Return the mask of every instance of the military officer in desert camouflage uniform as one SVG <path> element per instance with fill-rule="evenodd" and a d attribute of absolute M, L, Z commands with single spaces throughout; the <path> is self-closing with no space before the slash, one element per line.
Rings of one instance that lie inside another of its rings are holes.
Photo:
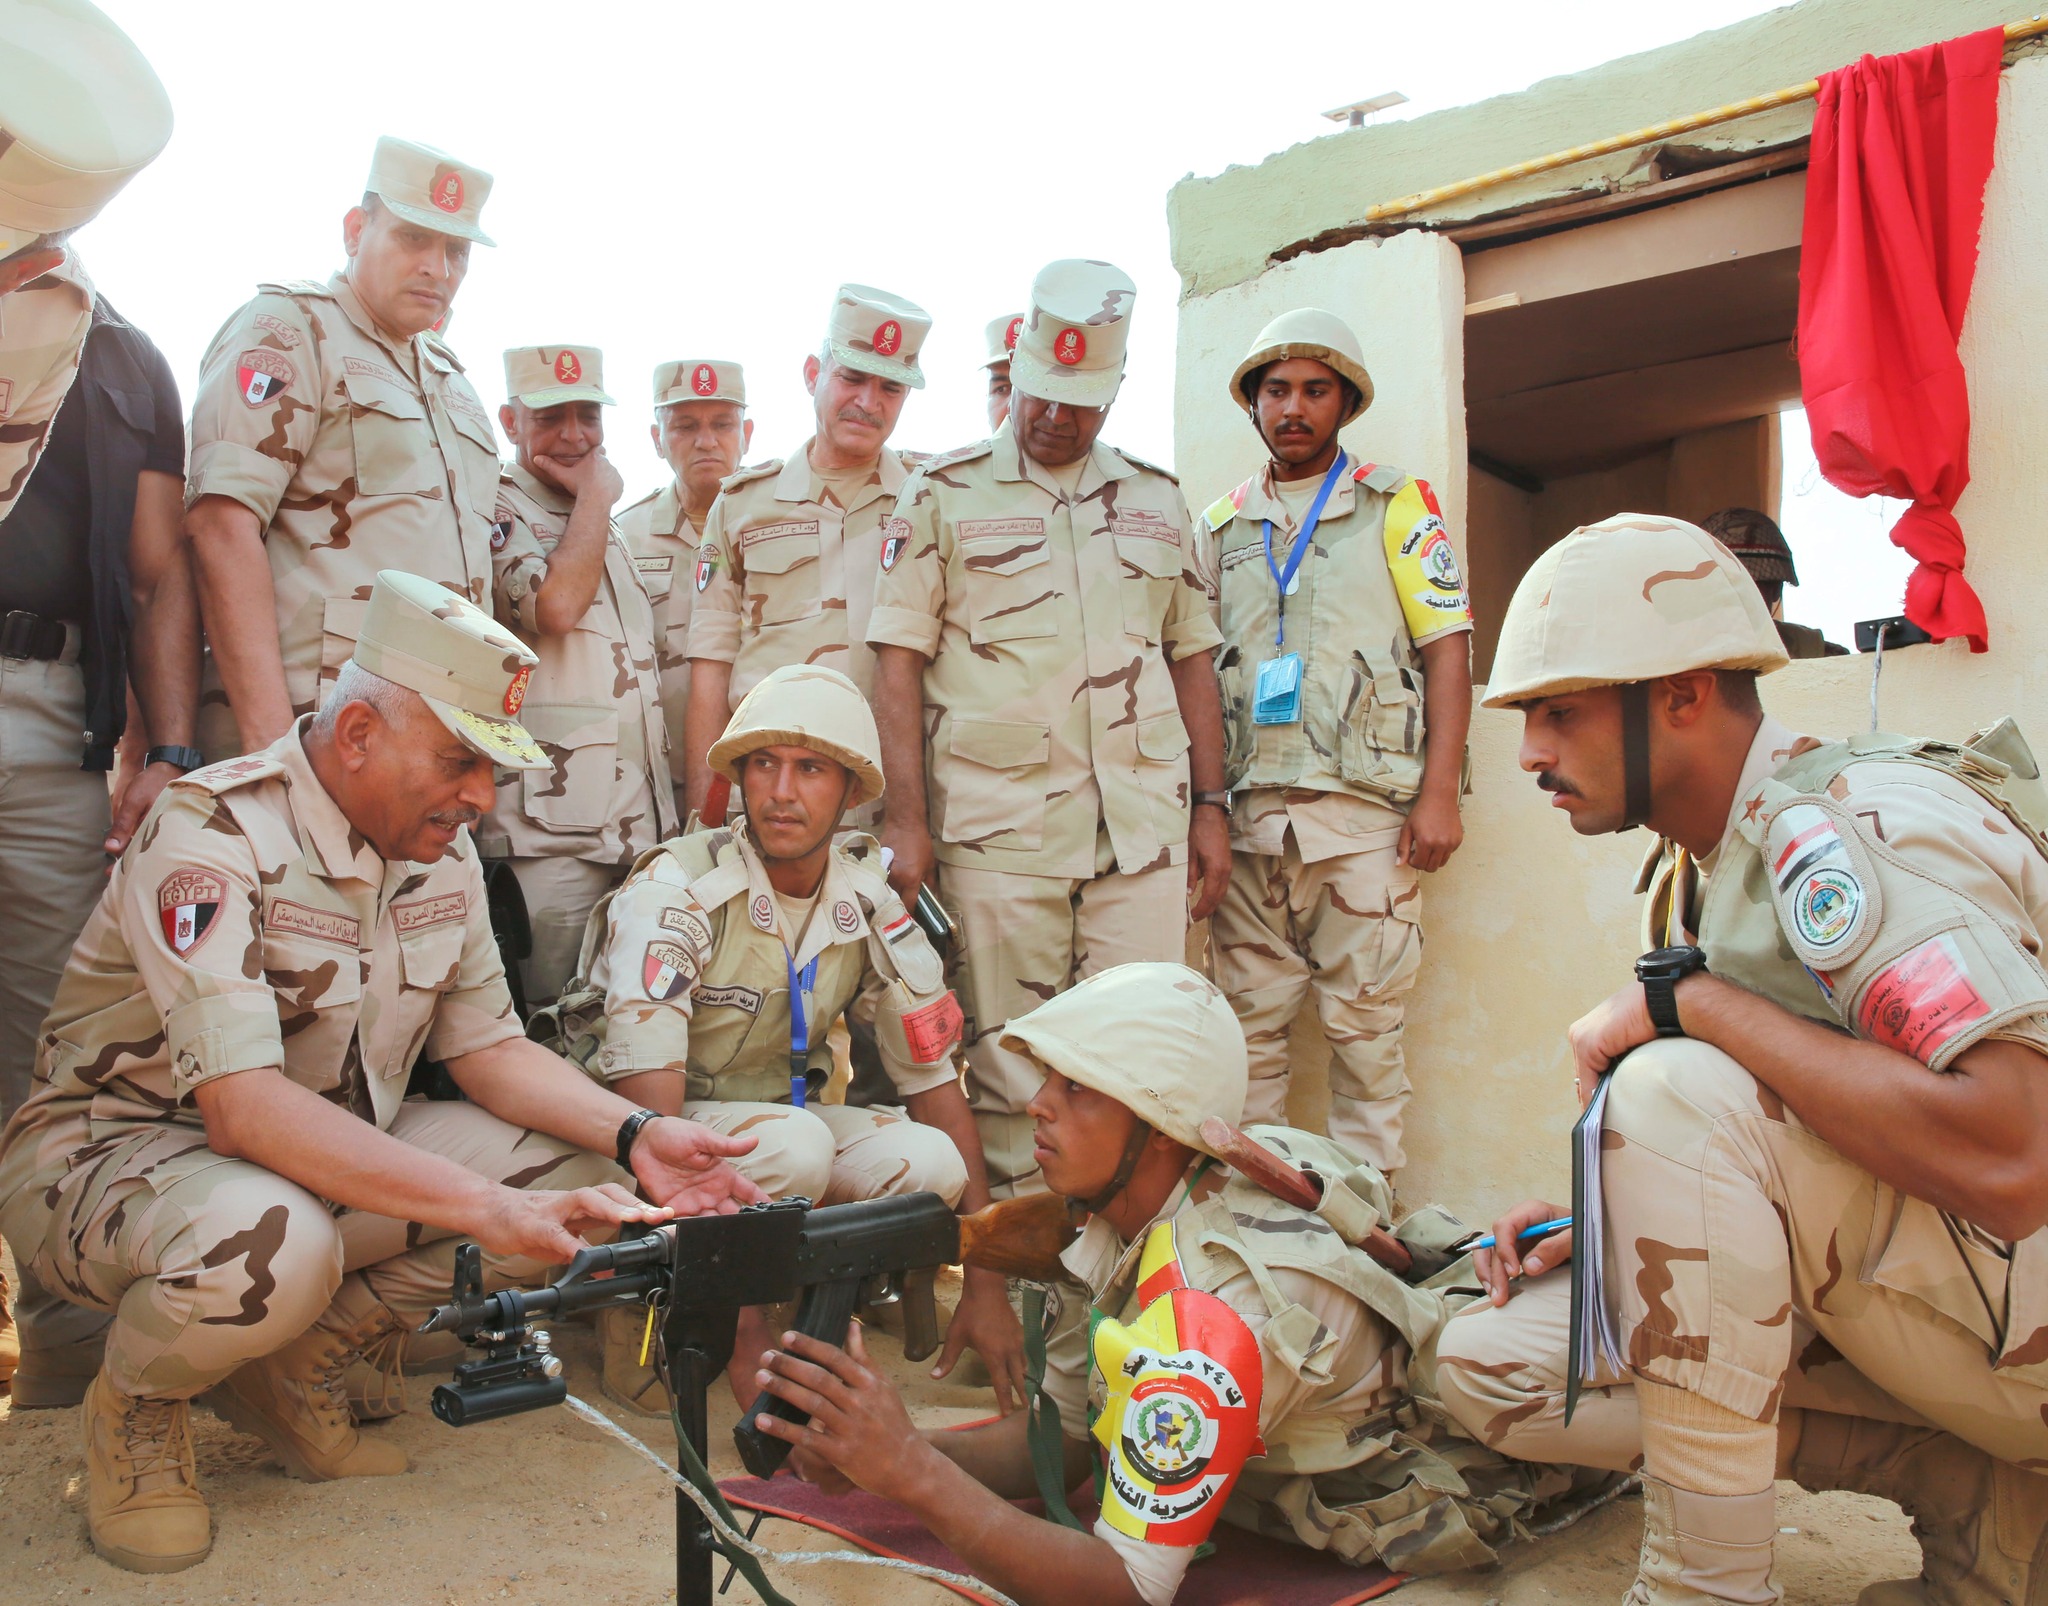
<path fill-rule="evenodd" d="M 724 359 L 690 358 L 658 364 L 652 381 L 655 418 L 649 430 L 656 452 L 672 470 L 673 481 L 620 511 L 616 521 L 655 609 L 662 708 L 668 733 L 670 771 L 679 812 L 683 810 L 685 721 L 690 673 L 688 641 L 698 549 L 709 513 L 724 479 L 737 470 L 753 436 L 753 421 L 747 417 L 742 365 Z"/>
<path fill-rule="evenodd" d="M 291 1475 L 310 1480 L 403 1472 L 405 1453 L 352 1427 L 338 1381 L 351 1360 L 417 1324 L 447 1290 L 457 1236 L 475 1239 L 509 1276 L 568 1259 L 580 1238 L 650 1214 L 622 1185 L 627 1165 L 658 1216 L 762 1197 L 724 1161 L 752 1144 L 637 1110 L 524 1038 L 510 1004 L 466 830 L 491 799 L 493 767 L 535 768 L 547 760 L 511 717 L 534 658 L 482 611 L 432 582 L 388 571 L 377 577 L 355 648 L 326 707 L 263 751 L 173 782 L 114 874 L 52 1009 L 32 1095 L 0 1144 L 0 1229 L 21 1261 L 67 1298 L 114 1313 L 104 1362 L 84 1405 L 88 1526 L 99 1554 L 134 1571 L 173 1571 L 204 1559 L 210 1544 L 208 1512 L 194 1479 L 188 1402 L 195 1396 L 271 1447 Z M 422 1051 L 445 1063 L 468 1102 L 403 1102 L 409 1072 Z"/>
<path fill-rule="evenodd" d="M 1002 316 L 990 321 L 985 328 L 987 355 L 982 366 L 987 382 L 987 408 L 991 433 L 1000 428 L 1009 415 L 1011 391 L 1011 362 L 1016 340 L 1024 321 L 1022 313 Z"/>
<path fill-rule="evenodd" d="M 1402 1047 L 1403 1005 L 1422 958 L 1420 872 L 1440 869 L 1461 842 L 1458 793 L 1470 706 L 1470 612 L 1455 554 L 1432 488 L 1401 469 L 1359 460 L 1340 446 L 1338 431 L 1369 408 L 1374 391 L 1354 334 L 1334 313 L 1304 308 L 1275 318 L 1254 341 L 1229 384 L 1271 455 L 1265 468 L 1211 506 L 1202 518 L 1218 578 L 1227 781 L 1232 791 L 1230 886 L 1212 924 L 1217 979 L 1238 1012 L 1251 1056 L 1250 1119 L 1284 1122 L 1291 1021 L 1312 989 L 1331 1051 L 1329 1135 L 1386 1173 L 1403 1165 L 1402 1124 L 1409 1091 Z"/>
<path fill-rule="evenodd" d="M 492 535 L 495 611 L 540 657 L 519 714 L 552 764 L 548 771 L 505 771 L 500 778 L 497 804 L 477 837 L 485 858 L 507 858 L 520 884 L 533 941 L 522 966 L 523 997 L 530 1008 L 550 1003 L 573 971 L 589 912 L 642 854 L 677 830 L 658 690 L 655 617 L 630 555 L 610 520 L 623 481 L 604 453 L 602 353 L 594 347 L 516 347 L 504 356 L 508 395 L 499 418 L 517 458 L 502 478 Z"/>
<path fill-rule="evenodd" d="M 828 667 L 790 666 L 774 671 L 745 697 L 709 758 L 734 789 L 734 823 L 665 842 L 591 918 L 581 983 L 560 1009 L 569 1053 L 626 1098 L 757 1142 L 743 1170 L 770 1193 L 836 1203 L 923 1190 L 974 1210 L 989 1202 L 979 1142 L 953 1066 L 962 1014 L 928 939 L 889 887 L 872 837 L 836 832 L 844 812 L 872 799 L 882 785 L 872 713 L 849 679 Z M 1022 1397 L 1022 1344 L 999 1276 L 971 1269 L 940 1370 L 972 1339 L 992 1368 L 1003 1409 Z M 892 1096 L 864 1109 L 821 1099 L 833 1060 L 824 1030 L 843 1011 L 871 1031 Z M 628 1384 L 626 1359 L 640 1349 L 641 1322 L 626 1320 L 607 1327 L 607 1391 L 638 1409 L 656 1393 L 651 1378 Z"/>
<path fill-rule="evenodd" d="M 1772 1602 L 1773 1477 L 1878 1495 L 1907 1508 L 1924 1553 L 1921 1578 L 1870 1585 L 1861 1606 L 1972 1606 L 2048 1599 L 2048 980 L 2048 860 L 2038 768 L 2009 721 L 1960 744 L 1871 734 L 1836 743 L 1796 734 L 1761 709 L 1755 677 L 1788 661 L 1763 600 L 1734 555 L 1693 525 L 1628 513 L 1574 533 L 1542 555 L 1519 586 L 1504 624 L 1487 703 L 1523 712 L 1522 761 L 1581 835 L 1647 824 L 1660 838 L 1646 867 L 1645 954 L 1635 979 L 1570 1029 L 1580 1094 L 1609 1072 L 1598 1181 L 1606 1206 L 1607 1276 L 1628 1372 L 1564 1427 L 1569 1239 L 1481 1265 L 1499 1308 L 1459 1317 L 1439 1347 L 1445 1399 L 1475 1431 L 1516 1454 L 1618 1462 L 1637 1422 L 1648 1526 L 1632 1603 Z M 1502 1220 L 1499 1241 L 1555 1211 L 1539 1200 Z"/>
<path fill-rule="evenodd" d="M 931 322 L 921 307 L 888 292 L 847 283 L 834 296 L 824 347 L 804 362 L 804 378 L 814 402 L 816 434 L 789 457 L 752 466 L 727 480 L 707 523 L 692 583 L 698 593 L 691 624 L 692 683 L 685 752 L 690 807 L 700 807 L 710 778 L 703 756 L 744 694 L 776 667 L 820 663 L 846 673 L 866 696 L 873 690 L 873 656 L 866 637 L 882 543 L 881 528 L 907 475 L 907 459 L 887 446 L 910 392 L 926 382 L 918 359 Z M 857 812 L 848 823 L 861 827 L 871 820 Z"/>
<path fill-rule="evenodd" d="M 478 224 L 491 175 L 428 147 L 388 137 L 377 143 L 365 197 L 343 220 L 348 268 L 328 280 L 270 284 L 226 322 L 207 351 L 193 408 L 187 522 L 212 657 L 199 734 L 208 759 L 266 746 L 317 704 L 352 647 L 376 572 L 394 566 L 435 579 L 486 608 L 499 466 L 490 417 L 452 352 L 436 335 L 466 274 L 472 245 L 491 243 Z"/>
<path fill-rule="evenodd" d="M 1093 971 L 1130 960 L 1180 958 L 1193 886 L 1197 919 L 1221 899 L 1229 867 L 1220 721 L 1211 652 L 1218 640 L 1184 503 L 1171 475 L 1096 440 L 1121 380 L 1134 286 L 1110 263 L 1068 260 L 1041 271 L 1012 360 L 1013 413 L 991 440 L 931 459 L 907 483 L 883 537 L 871 639 L 879 657 L 875 700 L 889 785 L 884 841 L 895 851 L 892 879 L 906 899 L 932 878 L 963 928 L 970 1096 L 997 1193 L 1036 1186 L 1027 1102 L 1040 1078 L 1000 1037 L 1004 1023 Z"/>

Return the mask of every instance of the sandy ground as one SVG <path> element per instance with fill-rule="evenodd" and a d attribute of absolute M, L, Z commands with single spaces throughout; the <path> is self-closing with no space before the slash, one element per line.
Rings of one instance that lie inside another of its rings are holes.
<path fill-rule="evenodd" d="M 413 1461 L 408 1476 L 307 1485 L 286 1478 L 258 1441 L 236 1434 L 203 1410 L 193 1413 L 200 1479 L 214 1511 L 216 1538 L 211 1559 L 188 1572 L 149 1579 L 121 1572 L 93 1555 L 85 1532 L 83 1463 L 77 1410 L 14 1411 L 0 1394 L 0 1604 L 82 1601 L 180 1606 L 226 1603 L 427 1603 L 432 1606 L 565 1601 L 650 1606 L 673 1600 L 673 1500 L 662 1476 L 592 1426 L 559 1409 L 452 1430 L 427 1414 L 422 1387 L 408 1415 L 368 1430 L 402 1444 Z M 1536 1602 L 1618 1602 L 1634 1572 L 1641 1504 L 1631 1498 L 1596 1512 L 1567 1533 L 1516 1549 L 1500 1571 L 1416 1582 L 1392 1596 L 1404 1606 L 1536 1606 Z M 1778 1580 L 1789 1603 L 1850 1606 L 1865 1582 L 1917 1573 L 1918 1553 L 1896 1508 L 1856 1496 L 1806 1494 L 1787 1484 L 1781 1491 Z M 880 1569 L 838 1565 L 779 1569 L 776 1582 L 794 1601 L 852 1606 L 920 1606 L 958 1600 L 935 1585 Z M 955 1422 L 988 1414 L 987 1391 L 933 1382 L 884 1336 L 875 1341 L 923 1423 Z M 592 1330 L 572 1323 L 558 1338 L 573 1388 L 665 1454 L 666 1424 L 612 1410 L 597 1389 L 598 1355 Z M 722 1385 L 713 1392 L 713 1469 L 720 1477 L 740 1473 L 730 1434 L 738 1413 Z M 778 1549 L 845 1549 L 839 1542 L 776 1520 L 762 1526 L 762 1541 Z M 741 1579 L 724 1599 L 741 1606 L 758 1600 Z"/>

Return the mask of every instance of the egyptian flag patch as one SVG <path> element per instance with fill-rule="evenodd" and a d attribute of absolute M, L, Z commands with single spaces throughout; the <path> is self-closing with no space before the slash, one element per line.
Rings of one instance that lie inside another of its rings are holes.
<path fill-rule="evenodd" d="M 241 353 L 237 360 L 237 382 L 241 399 L 251 408 L 265 405 L 294 380 L 295 370 L 289 360 L 277 352 L 261 348 L 252 348 Z"/>
<path fill-rule="evenodd" d="M 708 545 L 701 550 L 695 570 L 694 582 L 696 590 L 701 593 L 706 589 L 714 572 L 716 549 Z"/>
<path fill-rule="evenodd" d="M 694 963 L 691 954 L 680 945 L 665 940 L 648 944 L 643 961 L 643 984 L 648 999 L 657 1002 L 671 1001 L 687 989 L 694 976 Z"/>
<path fill-rule="evenodd" d="M 195 868 L 182 868 L 172 873 L 161 885 L 159 891 L 160 922 L 167 945 L 179 956 L 190 954 L 212 929 L 225 895 L 225 883 L 219 875 Z"/>
<path fill-rule="evenodd" d="M 909 520 L 893 516 L 884 527 L 884 537 L 881 549 L 881 567 L 884 573 L 891 571 L 900 557 L 910 537 L 911 527 Z"/>

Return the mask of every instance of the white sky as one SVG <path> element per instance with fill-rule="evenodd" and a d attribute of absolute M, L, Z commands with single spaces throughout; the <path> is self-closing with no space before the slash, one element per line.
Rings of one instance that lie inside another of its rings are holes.
<path fill-rule="evenodd" d="M 361 192 L 374 139 L 387 131 L 439 146 L 496 175 L 482 221 L 500 247 L 476 252 L 448 333 L 487 405 L 503 400 L 501 349 L 513 344 L 599 344 L 615 397 L 610 450 L 635 497 L 665 477 L 644 438 L 649 371 L 666 356 L 735 357 L 747 366 L 757 457 L 787 453 L 810 429 L 799 373 L 839 281 L 869 282 L 919 301 L 937 320 L 923 357 L 930 385 L 909 401 L 896 443 L 934 451 L 984 434 L 981 328 L 992 315 L 1019 309 L 1035 268 L 1058 256 L 1113 259 L 1139 285 L 1129 375 L 1107 438 L 1170 463 L 1175 276 L 1168 253 L 1165 193 L 1185 173 L 1213 173 L 1333 131 L 1319 111 L 1392 88 L 1411 97 L 1402 117 L 1482 99 L 1770 9 L 1756 0 L 1579 0 L 1537 7 L 1502 0 L 1417 6 L 1302 0 L 1285 8 L 1210 3 L 1050 3 L 1002 8 L 903 0 L 880 4 L 688 4 L 678 0 L 358 0 L 320 7 L 267 0 L 97 0 L 144 49 L 169 89 L 179 122 L 171 146 L 78 241 L 97 284 L 163 348 L 188 394 L 210 335 L 261 279 L 323 278 L 341 263 L 340 218 Z M 1787 611 L 1817 624 L 1895 609 L 1897 589 L 1858 539 L 1853 562 L 1808 559 L 1807 542 L 1876 518 L 1867 504 L 1816 512 L 1833 494 L 1799 504 L 1796 531 L 1809 580 Z M 1787 442 L 1787 517 L 1800 481 L 1796 442 Z"/>

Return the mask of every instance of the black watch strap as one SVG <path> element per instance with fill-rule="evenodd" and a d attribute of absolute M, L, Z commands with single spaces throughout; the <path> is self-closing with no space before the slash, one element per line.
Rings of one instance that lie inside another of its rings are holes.
<path fill-rule="evenodd" d="M 630 1156 L 635 1142 L 642 1128 L 651 1121 L 661 1118 L 661 1112 L 641 1108 L 626 1117 L 618 1131 L 615 1148 L 615 1158 L 619 1168 L 631 1172 Z"/>
<path fill-rule="evenodd" d="M 1679 1015 L 1675 994 L 1676 979 L 1667 975 L 1644 978 L 1643 984 L 1648 1014 L 1660 1037 L 1681 1037 L 1685 1034 Z"/>
<path fill-rule="evenodd" d="M 203 755 L 198 749 L 188 746 L 164 745 L 149 748 L 145 755 L 145 767 L 160 762 L 167 762 L 186 772 L 190 772 L 204 766 L 205 762 Z"/>
<path fill-rule="evenodd" d="M 1686 1036 L 1680 1017 L 1675 992 L 1677 984 L 1687 977 L 1707 970 L 1706 955 L 1700 947 L 1687 945 L 1656 949 L 1639 957 L 1635 966 L 1636 975 L 1644 990 L 1647 1012 L 1660 1037 Z"/>

